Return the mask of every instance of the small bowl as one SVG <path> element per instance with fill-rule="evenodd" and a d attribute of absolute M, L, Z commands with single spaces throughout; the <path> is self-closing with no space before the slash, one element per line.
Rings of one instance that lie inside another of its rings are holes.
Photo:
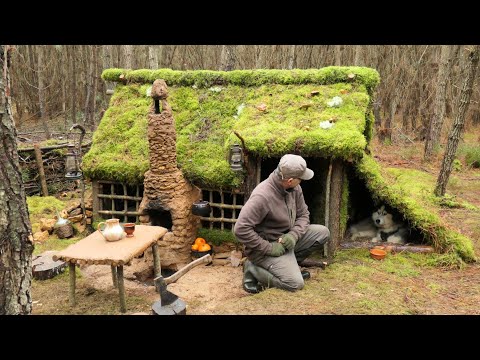
<path fill-rule="evenodd" d="M 385 257 L 387 253 L 385 250 L 375 248 L 370 250 L 370 256 L 374 259 L 379 260 L 383 260 Z"/>

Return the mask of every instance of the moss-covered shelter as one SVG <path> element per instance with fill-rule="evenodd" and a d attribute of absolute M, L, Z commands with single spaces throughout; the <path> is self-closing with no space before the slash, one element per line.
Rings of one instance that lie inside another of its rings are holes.
<path fill-rule="evenodd" d="M 177 163 L 186 178 L 203 190 L 204 199 L 216 204 L 231 204 L 235 193 L 234 206 L 214 208 L 213 218 L 229 219 L 224 228 L 224 221 L 210 222 L 211 228 L 221 223 L 221 229 L 230 229 L 236 213 L 255 186 L 269 175 L 283 154 L 294 153 L 303 156 L 316 175 L 313 179 L 302 184 L 313 223 L 326 224 L 331 229 L 334 248 L 342 240 L 349 220 L 370 213 L 374 206 L 382 202 L 394 207 L 423 237 L 425 242 L 465 260 L 474 259 L 473 247 L 469 239 L 445 227 L 438 216 L 419 198 L 396 186 L 389 176 L 388 169 L 381 169 L 369 153 L 368 147 L 373 129 L 372 98 L 380 77 L 376 70 L 364 67 L 328 67 L 319 69 L 295 70 L 175 71 L 170 69 L 142 70 L 108 69 L 103 72 L 102 79 L 117 83 L 109 105 L 94 135 L 91 150 L 82 158 L 84 174 L 95 181 L 97 194 L 108 188 L 111 193 L 128 195 L 128 200 L 117 194 L 117 208 L 114 202 L 106 208 L 101 196 L 95 200 L 97 212 L 113 216 L 129 211 L 134 216 L 142 215 L 137 213 L 144 173 L 149 169 L 147 130 L 147 115 L 153 105 L 150 89 L 155 78 L 167 81 L 169 94 L 168 101 L 173 111 L 177 136 Z M 246 157 L 245 170 L 239 173 L 231 170 L 228 159 L 229 150 L 233 144 L 242 144 Z M 360 212 L 357 204 L 362 204 Z"/>

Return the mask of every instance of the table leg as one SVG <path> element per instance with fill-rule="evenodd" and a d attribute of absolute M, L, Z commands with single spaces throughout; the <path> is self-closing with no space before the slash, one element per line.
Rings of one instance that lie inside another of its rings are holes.
<path fill-rule="evenodd" d="M 113 285 L 116 289 L 118 287 L 117 276 L 117 270 L 116 266 L 112 265 L 111 264 L 111 268 L 112 278 Z"/>
<path fill-rule="evenodd" d="M 116 270 L 117 276 L 118 286 L 120 302 L 120 310 L 123 314 L 124 313 L 126 312 L 125 291 L 124 286 L 123 269 L 123 265 L 119 265 L 118 267 L 117 265 L 117 272 Z"/>
<path fill-rule="evenodd" d="M 70 304 L 72 307 L 76 305 L 75 298 L 76 275 L 75 268 L 76 268 L 75 264 L 70 262 L 69 265 L 69 279 L 70 285 L 69 300 Z"/>
<path fill-rule="evenodd" d="M 152 247 L 153 256 L 154 264 L 154 277 L 158 277 L 161 276 L 161 265 L 159 251 L 157 243 L 154 243 Z"/>

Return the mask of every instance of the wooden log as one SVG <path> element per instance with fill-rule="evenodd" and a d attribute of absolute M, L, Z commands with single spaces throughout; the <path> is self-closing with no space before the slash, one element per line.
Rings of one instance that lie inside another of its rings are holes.
<path fill-rule="evenodd" d="M 36 162 L 39 173 L 40 180 L 42 192 L 43 196 L 48 196 L 48 190 L 45 175 L 43 164 L 43 160 L 40 148 L 38 144 L 35 144 L 34 147 Z"/>
<path fill-rule="evenodd" d="M 67 267 L 67 263 L 63 261 L 59 260 L 54 260 L 51 252 L 45 252 L 34 260 L 33 259 L 32 266 L 32 271 L 34 279 L 39 280 L 43 280 L 50 279 L 63 272 Z"/>
<path fill-rule="evenodd" d="M 340 244 L 340 248 L 345 249 L 360 249 L 358 248 L 370 249 L 376 246 L 384 246 L 387 251 L 398 252 L 426 253 L 431 253 L 435 252 L 433 246 L 421 245 L 402 245 L 385 242 L 378 243 L 368 242 L 344 242 Z"/>
<path fill-rule="evenodd" d="M 52 150 L 56 149 L 67 148 L 68 147 L 68 143 L 64 143 L 66 144 L 55 145 L 42 147 L 39 147 L 40 150 Z M 27 147 L 25 148 L 19 148 L 18 150 L 19 154 L 21 152 L 26 152 L 35 151 L 35 148 L 33 147 Z M 82 144 L 82 148 L 89 147 L 92 143 L 91 141 L 87 143 L 83 145 Z"/>

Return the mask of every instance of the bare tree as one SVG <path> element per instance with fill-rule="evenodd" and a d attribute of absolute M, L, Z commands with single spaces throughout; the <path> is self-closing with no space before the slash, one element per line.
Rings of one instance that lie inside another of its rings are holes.
<path fill-rule="evenodd" d="M 335 61 L 334 65 L 337 66 L 341 66 L 342 62 L 341 60 L 342 58 L 342 46 L 340 45 L 335 45 Z"/>
<path fill-rule="evenodd" d="M 38 82 L 38 94 L 40 109 L 40 118 L 46 134 L 47 139 L 51 139 L 51 136 L 46 117 L 47 117 L 47 113 L 45 97 L 45 75 L 44 75 L 46 67 L 44 63 L 44 59 L 43 54 L 44 50 L 44 46 L 41 45 L 37 47 L 38 51 L 37 63 L 38 67 L 37 66 Z"/>
<path fill-rule="evenodd" d="M 149 68 L 152 69 L 158 69 L 159 65 L 158 56 L 155 46 L 148 45 L 148 50 Z"/>
<path fill-rule="evenodd" d="M 362 47 L 361 45 L 357 45 L 355 46 L 355 50 L 354 65 L 357 66 L 361 66 L 362 64 Z"/>
<path fill-rule="evenodd" d="M 234 69 L 235 65 L 235 46 L 233 45 L 223 45 L 222 47 L 221 58 L 221 62 L 220 70 L 226 71 L 230 71 Z"/>
<path fill-rule="evenodd" d="M 478 66 L 479 58 L 480 45 L 476 45 L 469 49 L 468 60 L 466 67 L 465 77 L 461 91 L 454 123 L 450 132 L 446 150 L 444 156 L 434 192 L 436 196 L 444 196 L 449 177 L 452 169 L 452 165 L 457 149 L 460 137 L 463 132 L 465 120 L 465 115 L 468 109 L 470 102 L 475 74 Z"/>
<path fill-rule="evenodd" d="M 84 124 L 92 130 L 93 130 L 94 124 L 93 104 L 95 100 L 94 98 L 95 94 L 95 81 L 94 76 L 95 60 L 95 48 L 90 46 L 90 56 L 87 55 L 88 63 L 88 71 L 86 85 L 86 95 L 84 111 Z M 88 47 L 84 50 L 88 51 Z"/>
<path fill-rule="evenodd" d="M 266 68 L 266 54 L 267 46 L 265 45 L 255 45 L 255 68 L 259 69 Z"/>
<path fill-rule="evenodd" d="M 296 67 L 296 45 L 290 45 L 289 48 L 288 59 L 288 63 L 287 68 L 291 70 L 292 69 Z"/>
<path fill-rule="evenodd" d="M 71 87 L 71 91 L 70 96 L 72 104 L 71 105 L 71 110 L 72 124 L 76 123 L 76 103 L 77 99 L 76 84 L 76 57 L 75 50 L 76 48 L 74 44 L 70 49 L 70 71 Z"/>
<path fill-rule="evenodd" d="M 448 45 L 441 46 L 441 55 L 438 74 L 437 88 L 434 103 L 433 117 L 429 125 L 425 143 L 424 156 L 424 160 L 430 160 L 433 152 L 434 148 L 438 143 L 444 119 L 446 104 L 446 89 L 452 62 L 451 53 L 452 55 L 452 47 Z"/>
<path fill-rule="evenodd" d="M 102 56 L 103 70 L 114 67 L 113 66 L 113 49 L 112 45 L 104 45 L 102 49 Z M 116 82 L 107 81 L 106 84 L 106 90 L 109 91 L 114 89 L 115 83 Z"/>
<path fill-rule="evenodd" d="M 0 79 L 0 140 L 2 144 L 0 148 L 0 196 L 0 315 L 30 314 L 32 309 L 31 290 L 33 240 L 26 199 L 18 158 L 16 139 L 17 134 L 12 117 L 10 101 L 10 78 L 9 73 L 10 49 L 9 45 L 0 45 L 0 68 L 2 72 Z"/>
<path fill-rule="evenodd" d="M 124 52 L 125 68 L 129 69 L 133 69 L 134 67 L 134 49 L 133 45 L 124 45 L 123 48 Z"/>

